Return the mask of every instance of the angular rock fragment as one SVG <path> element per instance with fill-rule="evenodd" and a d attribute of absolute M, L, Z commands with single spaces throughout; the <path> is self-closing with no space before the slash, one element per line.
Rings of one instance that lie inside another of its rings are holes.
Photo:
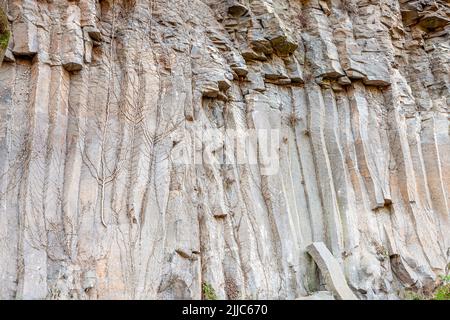
<path fill-rule="evenodd" d="M 27 20 L 21 21 L 15 21 L 12 28 L 14 41 L 13 54 L 17 56 L 31 56 L 35 55 L 38 51 L 38 31 L 36 26 L 31 22 Z"/>
<path fill-rule="evenodd" d="M 366 85 L 381 86 L 388 86 L 391 82 L 390 77 L 391 79 L 390 73 L 388 69 L 388 62 L 380 55 L 366 55 L 367 62 L 364 65 L 365 76 L 364 76 L 363 80 Z"/>
<path fill-rule="evenodd" d="M 88 34 L 91 39 L 98 42 L 102 41 L 102 36 L 100 30 L 95 27 L 89 26 L 87 26 L 82 29 Z"/>
<path fill-rule="evenodd" d="M 288 57 L 283 59 L 288 76 L 294 84 L 295 83 L 303 83 L 304 81 L 302 68 L 298 62 L 296 57 L 294 56 L 290 56 Z"/>
<path fill-rule="evenodd" d="M 85 46 L 84 45 L 83 31 L 80 27 L 80 9 L 74 5 L 70 5 L 67 9 L 67 19 L 65 25 L 65 30 L 63 36 L 61 45 L 62 47 L 62 64 L 65 69 L 69 71 L 77 71 L 82 69 L 83 63 L 85 58 L 84 53 Z"/>
<path fill-rule="evenodd" d="M 276 53 L 280 56 L 287 56 L 291 54 L 298 48 L 298 44 L 295 43 L 290 37 L 286 35 L 284 35 L 271 39 L 271 43 Z"/>
<path fill-rule="evenodd" d="M 333 293 L 338 299 L 343 300 L 356 300 L 356 297 L 349 287 L 346 281 L 345 277 L 339 264 L 335 257 L 331 253 L 327 248 L 323 242 L 315 242 L 307 247 L 307 251 L 312 257 L 318 266 L 325 280 L 326 285 Z"/>

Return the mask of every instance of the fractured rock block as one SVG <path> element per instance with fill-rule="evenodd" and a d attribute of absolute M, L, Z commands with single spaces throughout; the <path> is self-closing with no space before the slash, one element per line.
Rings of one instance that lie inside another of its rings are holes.
<path fill-rule="evenodd" d="M 271 3 L 264 1 L 252 1 L 251 6 L 252 12 L 255 16 L 252 21 L 253 28 L 249 32 L 249 40 L 254 50 L 258 52 L 262 52 L 265 54 L 272 54 L 273 51 L 280 56 L 287 56 L 293 53 L 298 47 L 298 45 L 289 33 L 283 22 L 275 12 Z"/>
<path fill-rule="evenodd" d="M 291 54 L 298 48 L 298 44 L 295 43 L 291 37 L 286 35 L 282 35 L 271 40 L 271 43 L 276 53 L 280 56 L 286 56 Z"/>
<path fill-rule="evenodd" d="M 231 70 L 234 72 L 238 79 L 240 77 L 245 77 L 248 73 L 248 69 L 245 62 L 244 58 L 239 54 L 233 51 L 230 51 L 226 56 L 228 61 L 230 65 Z"/>
<path fill-rule="evenodd" d="M 365 63 L 364 67 L 365 75 L 367 75 L 363 78 L 363 82 L 367 85 L 380 86 L 386 86 L 390 85 L 391 81 L 390 73 L 388 67 L 388 63 L 385 57 L 380 54 L 378 55 L 370 55 L 365 55 L 367 63 Z"/>
<path fill-rule="evenodd" d="M 84 43 L 83 34 L 82 30 L 80 26 L 80 9 L 74 5 L 70 5 L 67 10 L 67 18 L 61 46 L 62 46 L 62 64 L 65 69 L 69 71 L 76 71 L 81 69 L 83 65 L 84 57 Z"/>
<path fill-rule="evenodd" d="M 7 48 L 4 54 L 3 61 L 10 62 L 14 62 L 15 60 L 14 56 L 12 52 L 9 48 Z M 1 60 L 1 54 L 0 56 L 0 62 Z"/>
<path fill-rule="evenodd" d="M 333 292 L 338 299 L 343 300 L 358 300 L 354 294 L 349 287 L 347 283 L 343 272 L 337 260 L 331 253 L 328 249 L 323 242 L 314 242 L 307 247 L 307 251 L 312 257 L 316 263 L 320 270 L 325 280 L 327 288 Z"/>
<path fill-rule="evenodd" d="M 264 63 L 262 65 L 261 72 L 264 76 L 267 79 L 272 80 L 283 79 L 287 79 L 288 77 L 287 72 L 285 68 L 283 60 L 277 57 L 274 57 L 270 62 Z"/>
<path fill-rule="evenodd" d="M 292 54 L 298 47 L 298 45 L 292 38 L 288 33 L 286 29 L 283 25 L 281 20 L 274 14 L 268 14 L 265 18 L 261 20 L 264 31 L 266 38 L 270 40 L 271 45 L 276 54 L 280 56 L 286 56 Z"/>
<path fill-rule="evenodd" d="M 27 20 L 25 21 L 19 21 L 13 23 L 13 36 L 14 44 L 13 51 L 14 55 L 19 56 L 30 56 L 35 55 L 38 51 L 38 34 L 37 28 L 34 24 Z"/>
<path fill-rule="evenodd" d="M 95 26 L 98 19 L 97 16 L 97 0 L 81 0 L 79 1 L 79 5 L 81 12 L 81 21 L 80 19 L 81 26 Z"/>
<path fill-rule="evenodd" d="M 333 32 L 334 39 L 339 55 L 339 61 L 347 76 L 352 79 L 363 79 L 365 75 L 364 66 L 364 61 L 361 55 L 361 50 L 358 45 L 354 39 L 350 30 L 343 28 L 338 28 Z"/>
<path fill-rule="evenodd" d="M 290 57 L 283 58 L 283 59 L 286 69 L 288 76 L 294 84 L 295 83 L 303 83 L 303 73 L 300 65 L 297 60 L 294 56 L 288 56 Z"/>
<path fill-rule="evenodd" d="M 266 90 L 264 80 L 260 73 L 252 70 L 249 70 L 249 72 L 247 76 L 248 83 L 246 86 L 249 90 L 253 90 L 261 92 Z"/>
<path fill-rule="evenodd" d="M 271 42 L 267 39 L 266 38 L 264 32 L 265 30 L 261 28 L 253 28 L 249 31 L 248 36 L 248 40 L 252 49 L 257 52 L 262 54 L 269 55 L 273 53 L 273 50 Z"/>
<path fill-rule="evenodd" d="M 308 26 L 307 31 L 304 36 L 303 35 L 306 49 L 306 55 L 307 59 L 313 68 L 315 77 L 325 79 L 343 77 L 345 74 L 340 63 L 339 51 L 333 41 L 333 34 L 328 22 L 327 18 L 322 12 L 322 11 L 309 9 L 305 13 L 305 18 Z"/>
<path fill-rule="evenodd" d="M 98 42 L 102 41 L 102 36 L 100 31 L 98 28 L 90 26 L 87 26 L 82 29 L 88 34 L 91 39 Z"/>
<path fill-rule="evenodd" d="M 219 96 L 223 97 L 223 93 L 227 91 L 231 86 L 231 81 L 234 77 L 230 74 L 225 72 L 221 69 L 209 68 L 200 68 L 195 70 L 196 84 L 203 97 L 213 98 L 217 98 Z"/>
<path fill-rule="evenodd" d="M 266 61 L 267 59 L 267 57 L 263 54 L 259 54 L 256 52 L 250 49 L 245 49 L 247 50 L 243 50 L 241 53 L 243 57 L 246 61 L 253 61 L 251 60 L 260 61 Z"/>
<path fill-rule="evenodd" d="M 69 71 L 74 71 L 81 70 L 82 68 L 84 57 L 84 44 L 81 37 L 77 34 L 70 33 L 65 35 L 63 42 L 64 47 L 64 51 L 62 57 L 62 64 L 65 69 Z"/>

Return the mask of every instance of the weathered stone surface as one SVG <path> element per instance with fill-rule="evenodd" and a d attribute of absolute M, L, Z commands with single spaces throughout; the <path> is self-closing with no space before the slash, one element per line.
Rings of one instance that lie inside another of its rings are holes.
<path fill-rule="evenodd" d="M 378 1 L 358 0 L 170 0 L 91 0 L 67 1 L 5 0 L 1 5 L 12 33 L 0 69 L 0 299 L 201 299 L 203 282 L 211 285 L 219 299 L 325 299 L 323 280 L 307 250 L 309 244 L 322 241 L 337 261 L 330 283 L 342 272 L 340 287 L 348 287 L 344 295 L 365 299 L 394 299 L 404 290 L 431 292 L 450 261 L 450 161 L 449 110 L 450 100 L 449 1 L 389 0 Z M 259 130 L 277 133 L 269 152 L 260 141 L 248 141 L 248 158 L 235 151 L 232 136 L 242 137 Z"/>

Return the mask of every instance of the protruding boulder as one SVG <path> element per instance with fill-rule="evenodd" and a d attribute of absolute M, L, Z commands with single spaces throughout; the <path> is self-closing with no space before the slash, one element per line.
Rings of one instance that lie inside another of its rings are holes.
<path fill-rule="evenodd" d="M 271 43 L 276 53 L 280 56 L 286 56 L 291 54 L 298 48 L 298 44 L 295 43 L 289 36 L 285 35 L 281 36 L 271 39 Z"/>
<path fill-rule="evenodd" d="M 83 34 L 82 30 L 80 26 L 80 9 L 75 5 L 70 5 L 67 10 L 67 18 L 61 46 L 62 46 L 62 64 L 65 69 L 69 71 L 76 71 L 81 70 L 83 65 L 84 59 L 84 43 Z"/>
<path fill-rule="evenodd" d="M 283 59 L 286 69 L 288 76 L 294 84 L 295 83 L 303 83 L 303 74 L 302 69 L 295 56 L 291 55 L 291 56 L 284 58 Z"/>
<path fill-rule="evenodd" d="M 11 50 L 9 49 L 11 48 L 7 48 L 4 54 L 3 61 L 8 62 L 14 62 L 15 60 L 15 58 Z M 1 62 L 1 58 L 0 60 Z"/>
<path fill-rule="evenodd" d="M 273 48 L 271 42 L 266 38 L 263 30 L 259 28 L 254 28 L 249 31 L 248 36 L 248 40 L 252 49 L 256 52 L 261 53 L 268 55 L 269 55 L 273 53 Z"/>
<path fill-rule="evenodd" d="M 264 63 L 262 64 L 261 73 L 264 75 L 265 79 L 272 80 L 284 79 L 288 79 L 289 78 L 283 60 L 280 58 L 275 56 L 270 62 Z"/>
<path fill-rule="evenodd" d="M 100 31 L 98 28 L 90 26 L 87 26 L 83 28 L 84 32 L 85 30 L 86 32 L 93 41 L 97 41 L 98 42 L 102 41 L 102 36 Z"/>
<path fill-rule="evenodd" d="M 263 53 L 258 52 L 248 47 L 246 47 L 241 49 L 241 54 L 243 58 L 247 61 L 253 61 L 251 60 L 260 61 L 265 61 L 267 60 L 267 56 Z"/>
<path fill-rule="evenodd" d="M 388 67 L 388 63 L 385 58 L 381 55 L 365 55 L 367 61 L 364 65 L 365 76 L 362 81 L 367 85 L 380 86 L 388 86 L 391 82 L 390 77 L 391 79 L 390 73 Z"/>
<path fill-rule="evenodd" d="M 31 21 L 27 20 L 21 20 L 13 22 L 13 38 L 14 44 L 13 51 L 14 55 L 19 56 L 31 56 L 35 55 L 38 51 L 38 33 L 37 28 Z"/>

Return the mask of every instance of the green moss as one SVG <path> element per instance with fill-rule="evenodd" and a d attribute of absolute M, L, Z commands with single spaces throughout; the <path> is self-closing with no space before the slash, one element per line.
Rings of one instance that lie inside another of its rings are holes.
<path fill-rule="evenodd" d="M 9 24 L 5 13 L 1 7 L 0 9 L 0 49 L 6 49 L 8 45 L 11 33 L 10 32 L 9 28 Z"/>
<path fill-rule="evenodd" d="M 216 300 L 218 299 L 214 289 L 211 285 L 207 283 L 203 283 L 202 286 L 202 291 L 203 299 L 206 300 Z"/>
<path fill-rule="evenodd" d="M 8 46 L 9 41 L 10 37 L 10 33 L 9 30 L 8 30 L 1 34 L 0 35 L 0 48 L 2 49 L 6 49 Z"/>
<path fill-rule="evenodd" d="M 447 276 L 441 276 L 441 281 L 442 281 L 441 285 L 437 288 L 434 294 L 433 300 L 450 300 L 450 275 L 445 275 Z"/>
<path fill-rule="evenodd" d="M 450 284 L 448 284 L 446 285 L 441 286 L 436 290 L 433 300 L 450 300 Z"/>

